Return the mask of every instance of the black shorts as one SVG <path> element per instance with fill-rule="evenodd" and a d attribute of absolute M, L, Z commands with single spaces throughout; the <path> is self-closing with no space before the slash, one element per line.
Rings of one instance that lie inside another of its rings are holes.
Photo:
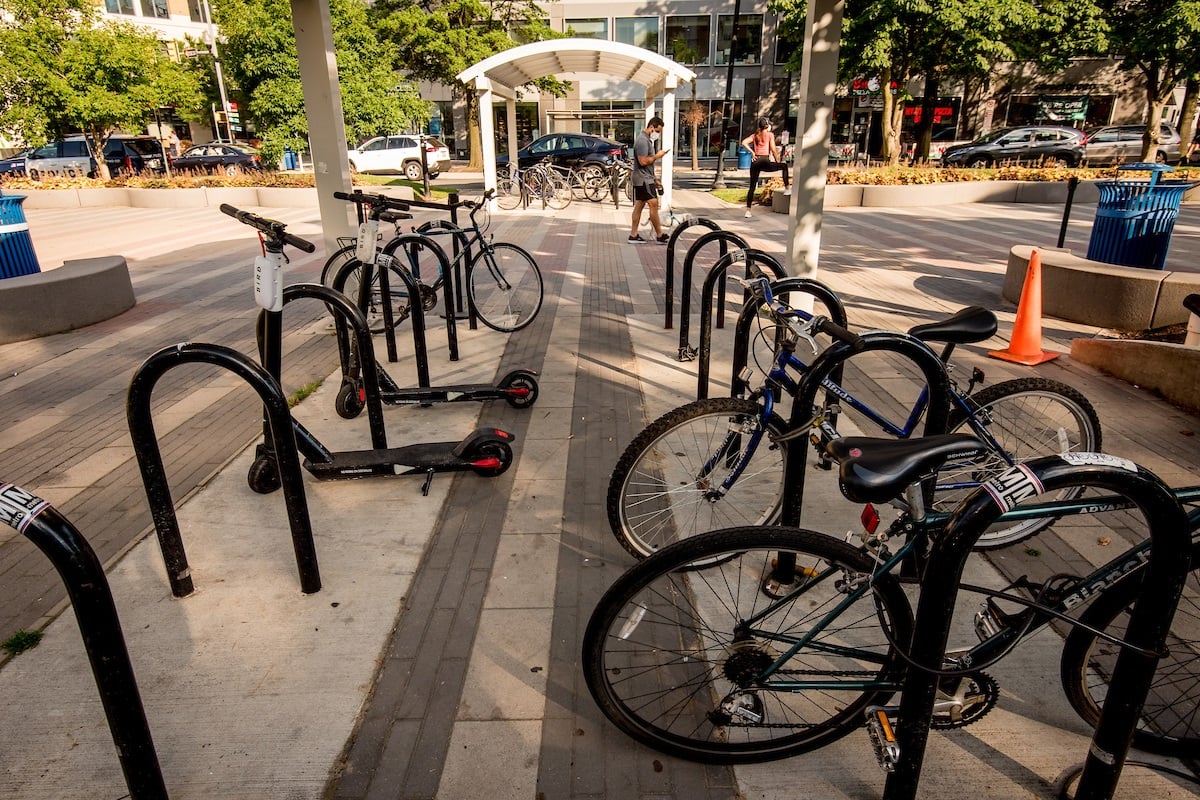
<path fill-rule="evenodd" d="M 658 198 L 660 193 L 655 183 L 647 185 L 634 185 L 634 197 L 635 201 L 649 201 Z"/>

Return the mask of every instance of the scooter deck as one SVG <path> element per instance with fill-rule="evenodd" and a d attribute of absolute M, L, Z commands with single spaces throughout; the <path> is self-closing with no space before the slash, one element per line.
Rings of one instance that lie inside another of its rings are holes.
<path fill-rule="evenodd" d="M 344 451 L 331 454 L 328 462 L 315 462 L 310 459 L 305 459 L 304 466 L 317 479 L 345 479 L 386 475 L 424 474 L 430 471 L 447 471 L 472 469 L 472 462 L 453 454 L 459 442 L 437 442 L 416 444 L 395 448 L 376 450 Z"/>

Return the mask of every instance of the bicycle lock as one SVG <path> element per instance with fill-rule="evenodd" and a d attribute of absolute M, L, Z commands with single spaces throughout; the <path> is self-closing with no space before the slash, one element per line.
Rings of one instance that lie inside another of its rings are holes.
<path fill-rule="evenodd" d="M 998 516 L 1024 500 L 1046 492 L 1074 486 L 1097 487 L 1125 497 L 1142 512 L 1147 522 L 1151 547 L 1142 583 L 1143 591 L 1135 603 L 1088 754 L 1073 800 L 1106 800 L 1113 795 L 1147 694 L 1190 568 L 1190 540 L 1186 515 L 1171 491 L 1152 473 L 1126 460 L 1102 454 L 1078 453 L 1040 458 L 1012 468 L 981 486 L 955 511 L 943 535 L 935 541 L 922 577 L 910 656 L 912 665 L 905 678 L 898 713 L 899 727 L 895 734 L 901 752 L 895 770 L 887 776 L 884 800 L 913 800 L 916 796 L 939 678 L 932 671 L 943 667 L 954 605 L 965 564 L 975 543 Z"/>

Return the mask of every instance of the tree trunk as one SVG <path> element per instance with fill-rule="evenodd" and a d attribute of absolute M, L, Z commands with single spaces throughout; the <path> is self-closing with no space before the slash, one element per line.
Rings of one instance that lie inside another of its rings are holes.
<path fill-rule="evenodd" d="M 699 123 L 694 123 L 690 126 L 691 130 L 690 139 L 691 161 L 691 168 L 693 172 L 699 171 L 698 158 L 698 139 Z"/>
<path fill-rule="evenodd" d="M 88 131 L 87 144 L 92 158 L 97 165 L 96 170 L 96 178 L 106 182 L 112 178 L 104 153 L 107 142 L 111 133 L 92 128 Z"/>
<path fill-rule="evenodd" d="M 477 94 L 468 90 L 465 94 L 466 108 L 466 116 L 468 131 L 469 169 L 476 171 L 483 169 L 482 146 L 480 123 L 480 106 Z M 515 155 L 510 158 L 515 161 Z"/>
<path fill-rule="evenodd" d="M 914 162 L 919 161 L 923 162 L 928 161 L 931 146 L 933 118 L 937 105 L 937 99 L 940 92 L 940 80 L 935 76 L 927 72 L 925 79 L 924 96 L 922 100 L 922 115 L 916 130 L 916 136 L 914 156 Z"/>
<path fill-rule="evenodd" d="M 902 151 L 900 140 L 900 134 L 903 111 L 903 103 L 891 92 L 892 74 L 891 68 L 884 68 L 881 73 L 880 80 L 883 103 L 882 120 L 883 147 L 882 155 L 892 167 L 898 165 Z"/>
<path fill-rule="evenodd" d="M 1143 147 L 1140 162 L 1152 162 L 1156 160 L 1160 138 L 1160 129 L 1163 112 L 1167 98 L 1173 90 L 1173 84 L 1161 76 L 1159 69 L 1145 70 L 1148 117 L 1143 137 Z"/>
<path fill-rule="evenodd" d="M 1186 166 L 1188 150 L 1196 134 L 1197 122 L 1197 110 L 1200 105 L 1200 79 L 1192 77 L 1187 80 L 1184 99 L 1182 104 L 1179 130 L 1181 138 L 1181 163 Z"/>

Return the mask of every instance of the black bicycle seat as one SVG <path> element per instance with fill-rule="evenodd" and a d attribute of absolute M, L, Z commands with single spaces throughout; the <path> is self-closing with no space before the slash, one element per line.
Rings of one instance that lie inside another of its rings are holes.
<path fill-rule="evenodd" d="M 991 337 L 997 332 L 998 322 L 996 315 L 991 311 L 979 306 L 970 306 L 941 321 L 916 326 L 907 331 L 910 335 L 927 342 L 935 342 L 959 344 L 981 342 Z"/>
<path fill-rule="evenodd" d="M 974 458 L 989 451 L 980 440 L 970 434 L 945 434 L 909 439 L 890 439 L 867 437 L 842 437 L 829 442 L 825 451 L 840 464 L 839 485 L 844 496 L 855 503 L 884 503 L 896 498 L 909 486 L 950 460 Z"/>

